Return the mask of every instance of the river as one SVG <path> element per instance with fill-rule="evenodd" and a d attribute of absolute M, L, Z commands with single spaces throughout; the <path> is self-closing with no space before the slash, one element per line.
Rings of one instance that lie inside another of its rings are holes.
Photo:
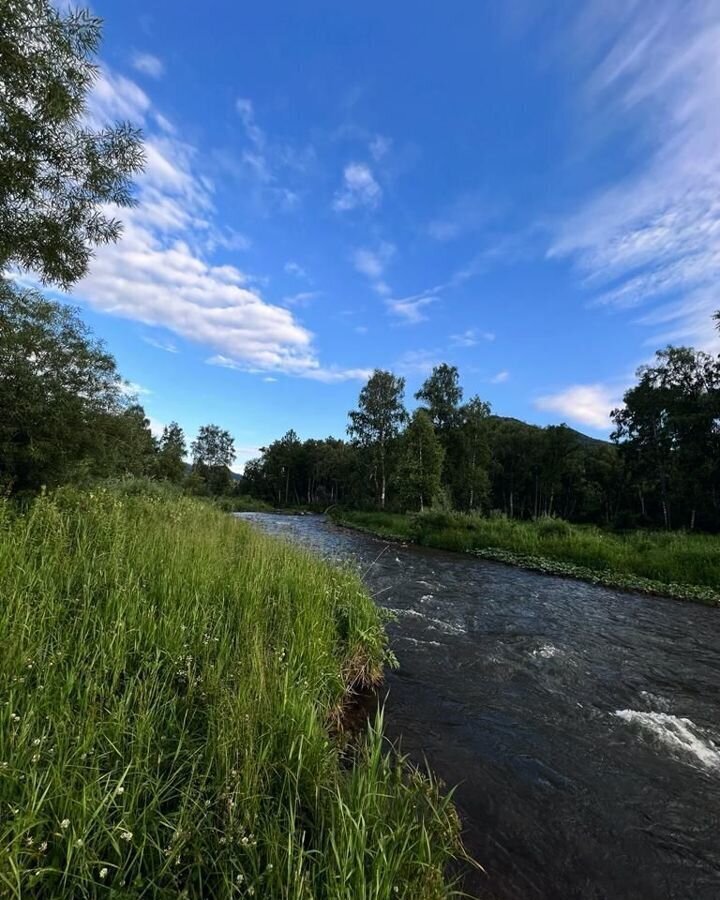
<path fill-rule="evenodd" d="M 450 553 L 394 544 L 333 526 L 321 516 L 242 515 L 263 529 L 311 548 L 328 559 L 355 564 L 379 604 L 395 612 L 388 631 L 401 667 L 387 678 L 386 731 L 416 762 L 426 761 L 448 785 L 457 785 L 455 798 L 463 820 L 466 846 L 488 873 L 468 876 L 465 887 L 475 897 L 521 900 L 655 900 L 718 900 L 720 896 L 720 612 L 701 606 L 625 593 Z"/>

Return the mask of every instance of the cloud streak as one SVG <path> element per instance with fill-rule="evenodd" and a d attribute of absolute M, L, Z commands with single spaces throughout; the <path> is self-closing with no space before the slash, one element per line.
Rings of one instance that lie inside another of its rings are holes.
<path fill-rule="evenodd" d="M 719 345 L 709 318 L 719 303 L 714 287 L 720 277 L 720 77 L 720 6 L 703 0 L 625 4 L 596 2 L 588 6 L 575 24 L 576 41 L 593 60 L 587 82 L 587 96 L 596 109 L 613 123 L 638 128 L 645 152 L 636 170 L 616 183 L 609 184 L 577 209 L 558 226 L 549 256 L 570 258 L 584 274 L 598 304 L 619 308 L 653 307 L 639 321 L 648 326 L 663 323 L 663 331 L 649 340 L 682 340 L 715 350 Z"/>
<path fill-rule="evenodd" d="M 365 370 L 322 366 L 314 348 L 314 335 L 298 322 L 290 310 L 263 300 L 255 280 L 232 264 L 215 265 L 207 249 L 222 243 L 223 232 L 214 224 L 214 184 L 199 168 L 199 152 L 164 129 L 156 130 L 157 114 L 147 94 L 128 78 L 104 68 L 88 109 L 92 120 L 101 122 L 121 117 L 145 125 L 147 168 L 138 181 L 138 203 L 135 208 L 119 211 L 125 229 L 119 244 L 97 248 L 89 274 L 73 288 L 73 295 L 101 311 L 163 329 L 212 350 L 211 361 L 247 371 L 293 375 L 328 382 L 365 377 Z M 251 106 L 240 106 L 239 111 L 255 147 L 263 149 L 265 138 L 254 123 Z M 237 243 L 231 234 L 227 242 Z"/>

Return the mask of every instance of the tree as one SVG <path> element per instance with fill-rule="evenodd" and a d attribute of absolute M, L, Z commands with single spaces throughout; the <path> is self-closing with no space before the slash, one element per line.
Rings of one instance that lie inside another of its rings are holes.
<path fill-rule="evenodd" d="M 219 494 L 225 492 L 229 486 L 230 478 L 230 467 L 236 456 L 233 439 L 229 432 L 213 424 L 200 427 L 196 440 L 192 442 L 191 447 L 194 471 L 204 479 L 210 492 L 214 494 Z"/>
<path fill-rule="evenodd" d="M 457 488 L 455 492 L 462 506 L 472 510 L 486 499 L 489 487 L 488 471 L 490 456 L 487 433 L 487 421 L 490 414 L 490 405 L 474 395 L 459 411 L 460 426 L 459 441 L 459 464 L 456 469 Z"/>
<path fill-rule="evenodd" d="M 612 437 L 619 444 L 636 482 L 645 485 L 645 491 L 658 496 L 664 527 L 671 528 L 674 507 L 684 513 L 691 528 L 695 526 L 698 506 L 706 502 L 708 497 L 717 508 L 720 455 L 720 359 L 689 348 L 669 347 L 656 353 L 655 365 L 641 367 L 637 373 L 640 382 L 624 394 L 624 407 L 612 411 L 616 427 Z M 645 513 L 645 495 L 641 491 L 640 500 Z"/>
<path fill-rule="evenodd" d="M 442 432 L 456 424 L 458 413 L 458 407 L 462 399 L 463 393 L 459 383 L 459 374 L 456 367 L 443 363 L 433 368 L 431 374 L 416 393 L 415 398 L 424 402 L 427 406 L 429 414 L 435 427 Z"/>
<path fill-rule="evenodd" d="M 157 444 L 150 428 L 150 424 L 143 407 L 137 403 L 131 403 L 115 420 L 113 430 L 113 448 L 118 456 L 117 469 L 122 474 L 137 476 L 149 476 L 155 474 L 156 462 Z"/>
<path fill-rule="evenodd" d="M 417 507 L 422 513 L 426 503 L 431 503 L 440 490 L 442 466 L 444 452 L 436 434 L 428 412 L 421 408 L 414 412 L 402 439 L 402 452 L 399 470 L 400 493 L 406 504 Z"/>
<path fill-rule="evenodd" d="M 112 428 L 125 407 L 121 379 L 114 360 L 101 343 L 94 339 L 73 308 L 44 298 L 35 291 L 20 290 L 10 282 L 0 279 L 0 462 L 0 483 L 9 491 L 33 491 L 44 485 L 53 486 L 72 477 L 81 469 L 102 473 L 113 470 L 109 445 Z"/>
<path fill-rule="evenodd" d="M 157 472 L 159 477 L 175 483 L 181 482 L 185 473 L 185 464 L 184 459 L 186 452 L 186 444 L 183 429 L 174 421 L 163 428 L 163 433 L 159 441 L 157 464 Z"/>
<path fill-rule="evenodd" d="M 0 10 L 0 272 L 13 264 L 36 270 L 44 281 L 67 286 L 84 275 L 94 246 L 117 240 L 121 230 L 120 223 L 104 210 L 109 206 L 126 207 L 132 203 L 130 176 L 142 170 L 144 158 L 139 132 L 126 123 L 94 130 L 87 124 L 86 99 L 98 72 L 94 62 L 101 36 L 101 21 L 84 11 L 61 14 L 49 0 L 2 0 Z"/>
<path fill-rule="evenodd" d="M 370 450 L 373 462 L 373 479 L 378 490 L 380 507 L 384 509 L 386 501 L 388 448 L 390 443 L 397 435 L 407 416 L 403 403 L 405 380 L 387 371 L 375 370 L 359 395 L 358 409 L 349 412 L 350 424 L 347 431 L 359 445 Z"/>

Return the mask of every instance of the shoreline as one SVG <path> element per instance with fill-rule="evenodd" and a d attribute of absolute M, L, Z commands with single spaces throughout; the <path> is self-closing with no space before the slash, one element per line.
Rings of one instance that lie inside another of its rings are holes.
<path fill-rule="evenodd" d="M 349 521 L 340 516 L 330 514 L 325 517 L 337 526 L 399 544 L 425 547 L 463 556 L 470 556 L 547 575 L 572 579 L 630 593 L 639 593 L 647 596 L 701 604 L 713 608 L 720 608 L 720 592 L 702 586 L 667 583 L 635 575 L 594 569 L 541 556 L 533 556 L 493 547 L 473 549 L 465 551 L 444 547 L 440 544 L 420 542 L 392 532 L 385 533 Z"/>

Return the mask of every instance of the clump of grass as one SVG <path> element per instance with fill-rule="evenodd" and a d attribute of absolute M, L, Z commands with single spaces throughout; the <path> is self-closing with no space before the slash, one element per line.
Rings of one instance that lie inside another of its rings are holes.
<path fill-rule="evenodd" d="M 445 512 L 414 515 L 385 514 L 377 512 L 339 511 L 333 513 L 336 521 L 366 530 L 384 537 L 413 541 L 431 547 L 466 552 L 555 574 L 565 575 L 614 586 L 714 604 L 720 603 L 720 540 L 717 536 L 677 532 L 657 532 L 639 531 L 626 534 L 617 534 L 592 526 L 578 526 L 559 519 L 545 518 L 533 521 Z"/>
<path fill-rule="evenodd" d="M 353 573 L 331 568 L 297 549 L 263 536 L 204 502 L 185 497 L 136 495 L 102 490 L 85 493 L 66 491 L 38 499 L 26 514 L 0 503 L 0 781 L 0 895 L 17 898 L 138 897 L 269 898 L 450 897 L 445 865 L 460 852 L 455 812 L 434 781 L 411 770 L 383 747 L 381 724 L 369 729 L 351 756 L 331 739 L 329 728 L 349 689 L 378 682 L 387 651 L 379 614 Z"/>

